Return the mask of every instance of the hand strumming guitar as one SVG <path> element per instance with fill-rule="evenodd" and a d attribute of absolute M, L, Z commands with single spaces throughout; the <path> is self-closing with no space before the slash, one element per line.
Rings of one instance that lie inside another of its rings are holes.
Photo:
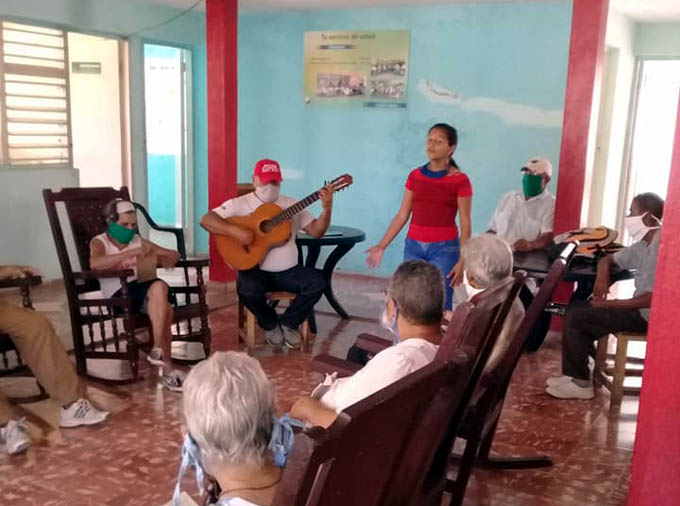
<path fill-rule="evenodd" d="M 246 246 L 252 243 L 254 239 L 254 235 L 252 231 L 245 228 L 235 227 L 232 235 L 239 241 L 241 245 Z"/>

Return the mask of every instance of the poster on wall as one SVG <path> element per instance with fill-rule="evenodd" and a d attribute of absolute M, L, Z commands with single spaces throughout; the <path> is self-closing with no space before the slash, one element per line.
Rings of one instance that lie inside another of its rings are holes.
<path fill-rule="evenodd" d="M 407 99 L 407 90 L 409 30 L 382 30 L 380 31 L 323 31 L 305 32 L 304 55 L 304 103 L 312 105 L 329 105 L 359 107 L 406 107 Z"/>

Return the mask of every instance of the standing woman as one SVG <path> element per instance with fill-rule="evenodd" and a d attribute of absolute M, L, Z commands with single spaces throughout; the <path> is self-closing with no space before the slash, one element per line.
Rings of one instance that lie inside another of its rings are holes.
<path fill-rule="evenodd" d="M 406 182 L 402 205 L 378 245 L 369 248 L 367 261 L 368 267 L 377 268 L 380 264 L 385 250 L 407 222 L 412 215 L 404 250 L 404 260 L 421 259 L 434 264 L 448 281 L 446 290 L 445 309 L 450 311 L 452 300 L 452 286 L 461 282 L 463 278 L 463 264 L 459 257 L 460 248 L 471 235 L 470 217 L 472 194 L 472 187 L 468 177 L 458 167 L 452 156 L 457 146 L 457 130 L 446 123 L 438 123 L 431 127 L 428 133 L 426 151 L 429 162 L 411 171 Z M 460 233 L 456 224 L 456 215 L 459 211 Z"/>

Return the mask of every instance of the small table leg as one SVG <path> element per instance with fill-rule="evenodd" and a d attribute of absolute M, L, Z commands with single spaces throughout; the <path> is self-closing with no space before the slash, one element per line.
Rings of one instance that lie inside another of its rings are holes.
<path fill-rule="evenodd" d="M 342 257 L 354 247 L 354 243 L 350 243 L 348 244 L 339 244 L 329 255 L 325 263 L 322 271 L 326 280 L 327 284 L 325 292 L 325 296 L 330 304 L 339 316 L 344 319 L 348 319 L 349 315 L 336 299 L 332 287 L 332 275 L 337 264 Z"/>
<path fill-rule="evenodd" d="M 338 315 L 344 319 L 348 319 L 349 315 L 340 304 L 335 297 L 332 287 L 332 277 L 334 269 L 341 258 L 354 247 L 354 242 L 338 244 L 328 256 L 321 271 L 326 282 L 326 288 L 324 293 L 329 303 Z M 304 262 L 304 266 L 310 268 L 316 268 L 316 264 L 320 255 L 321 245 L 308 245 L 307 255 Z M 298 244 L 298 258 L 301 264 L 302 256 L 302 248 Z M 315 320 L 312 324 L 315 328 Z M 315 332 L 314 328 L 311 332 Z"/>

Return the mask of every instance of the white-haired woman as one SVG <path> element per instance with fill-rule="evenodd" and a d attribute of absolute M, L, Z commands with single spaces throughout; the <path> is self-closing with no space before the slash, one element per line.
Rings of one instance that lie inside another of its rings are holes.
<path fill-rule="evenodd" d="M 471 237 L 462 247 L 461 254 L 464 265 L 466 281 L 470 288 L 465 298 L 470 297 L 505 280 L 512 275 L 513 267 L 513 255 L 510 245 L 503 239 L 495 235 L 488 233 Z M 487 363 L 486 370 L 491 369 L 496 365 L 503 355 L 516 332 L 524 316 L 524 309 L 520 299 L 516 298 L 506 319 L 505 323 Z"/>
<path fill-rule="evenodd" d="M 275 396 L 273 388 L 258 361 L 241 352 L 218 352 L 192 368 L 185 381 L 183 389 L 183 413 L 186 431 L 180 480 L 184 470 L 191 465 L 197 467 L 197 478 L 201 479 L 203 470 L 216 480 L 221 490 L 217 505 L 228 506 L 270 505 L 273 499 L 293 436 L 289 425 L 282 426 L 280 421 L 275 420 Z M 179 497 L 179 487 L 174 497 Z"/>

